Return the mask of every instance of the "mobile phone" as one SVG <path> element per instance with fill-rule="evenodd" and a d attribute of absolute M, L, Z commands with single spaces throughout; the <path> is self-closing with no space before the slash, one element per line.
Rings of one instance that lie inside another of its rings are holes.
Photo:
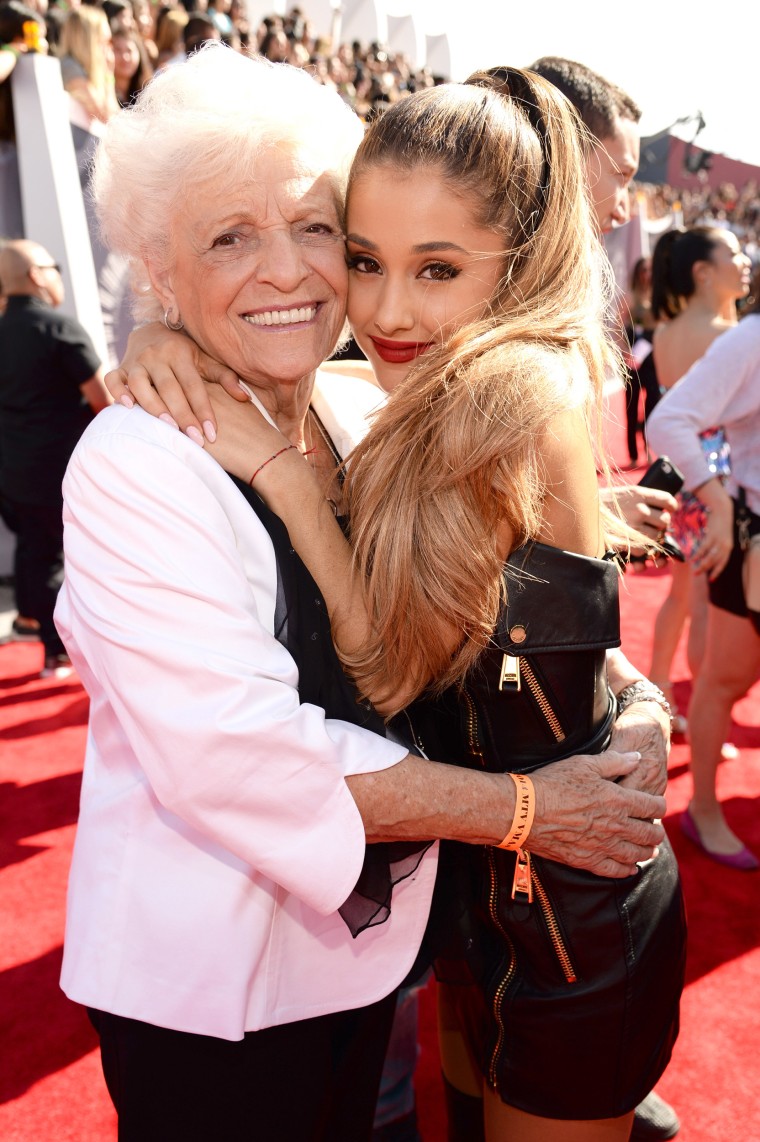
<path fill-rule="evenodd" d="M 639 482 L 639 486 L 661 490 L 673 495 L 680 491 L 684 483 L 684 476 L 672 461 L 666 456 L 661 456 L 649 467 Z"/>

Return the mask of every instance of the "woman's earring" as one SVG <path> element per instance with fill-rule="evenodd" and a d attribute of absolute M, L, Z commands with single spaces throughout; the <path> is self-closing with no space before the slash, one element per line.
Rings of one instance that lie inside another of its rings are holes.
<path fill-rule="evenodd" d="M 164 312 L 163 320 L 167 328 L 171 331 L 179 331 L 184 328 L 184 324 L 180 316 L 177 322 L 173 322 L 170 318 L 170 310 L 167 308 Z"/>

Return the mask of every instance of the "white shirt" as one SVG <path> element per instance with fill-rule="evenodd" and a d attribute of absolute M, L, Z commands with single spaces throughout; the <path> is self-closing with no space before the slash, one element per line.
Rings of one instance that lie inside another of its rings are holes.
<path fill-rule="evenodd" d="M 699 433 L 713 426 L 723 426 L 731 448 L 731 474 L 726 485 L 727 492 L 735 497 L 739 486 L 746 488 L 748 505 L 753 512 L 760 514 L 760 315 L 751 314 L 714 340 L 707 351 L 661 399 L 647 420 L 647 441 L 656 453 L 668 456 L 684 474 L 686 488 L 693 491 L 712 477 L 698 438 Z"/>
<path fill-rule="evenodd" d="M 394 888 L 391 920 L 353 939 L 336 910 L 351 892 L 361 869 L 365 846 L 363 823 L 344 779 L 348 775 L 385 769 L 405 756 L 405 748 L 298 701 L 296 664 L 273 634 L 276 582 L 275 551 L 262 524 L 224 471 L 203 449 L 141 410 L 113 406 L 99 415 L 79 440 L 64 481 L 66 577 L 56 609 L 56 622 L 91 700 L 81 806 L 69 885 L 62 986 L 68 997 L 83 1004 L 170 1028 L 239 1040 L 245 1031 L 368 1004 L 391 992 L 411 966 L 425 927 L 437 861 L 437 845 L 425 856 L 415 875 Z M 377 390 L 358 381 L 324 376 L 314 403 L 342 452 L 367 428 L 363 415 L 381 399 Z"/>

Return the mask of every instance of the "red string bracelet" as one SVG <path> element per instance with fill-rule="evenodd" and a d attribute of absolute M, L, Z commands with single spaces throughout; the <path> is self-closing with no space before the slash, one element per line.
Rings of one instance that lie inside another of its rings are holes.
<path fill-rule="evenodd" d="M 292 444 L 288 444 L 276 452 L 261 464 L 252 475 L 248 482 L 249 486 L 252 486 L 255 479 L 268 464 L 287 451 L 292 449 L 296 449 L 296 445 Z"/>

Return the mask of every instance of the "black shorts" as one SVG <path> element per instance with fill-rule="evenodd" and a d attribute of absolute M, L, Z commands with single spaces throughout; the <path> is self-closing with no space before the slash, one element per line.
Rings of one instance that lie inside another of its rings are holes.
<path fill-rule="evenodd" d="M 491 868 L 489 905 L 501 933 L 473 928 L 469 962 L 438 959 L 435 965 L 448 1028 L 463 1037 L 469 1057 L 504 1103 L 533 1115 L 563 1120 L 615 1118 L 631 1112 L 656 1084 L 666 1068 L 678 1030 L 678 1010 L 685 969 L 685 917 L 676 861 L 666 839 L 657 857 L 641 866 L 636 876 L 619 879 L 606 878 L 533 856 L 533 875 L 539 869 L 541 888 L 530 904 L 510 900 L 515 854 L 493 849 L 484 851 Z M 474 853 L 472 873 L 482 880 Z M 448 1059 L 452 1081 L 457 1070 Z"/>
<path fill-rule="evenodd" d="M 760 614 L 749 611 L 746 605 L 742 580 L 742 568 L 744 556 L 739 544 L 738 524 L 739 512 L 747 513 L 749 517 L 749 537 L 760 534 L 760 516 L 754 514 L 734 500 L 734 546 L 725 568 L 715 579 L 709 582 L 708 588 L 710 602 L 720 609 L 743 618 L 750 618 L 756 630 L 760 633 Z"/>

